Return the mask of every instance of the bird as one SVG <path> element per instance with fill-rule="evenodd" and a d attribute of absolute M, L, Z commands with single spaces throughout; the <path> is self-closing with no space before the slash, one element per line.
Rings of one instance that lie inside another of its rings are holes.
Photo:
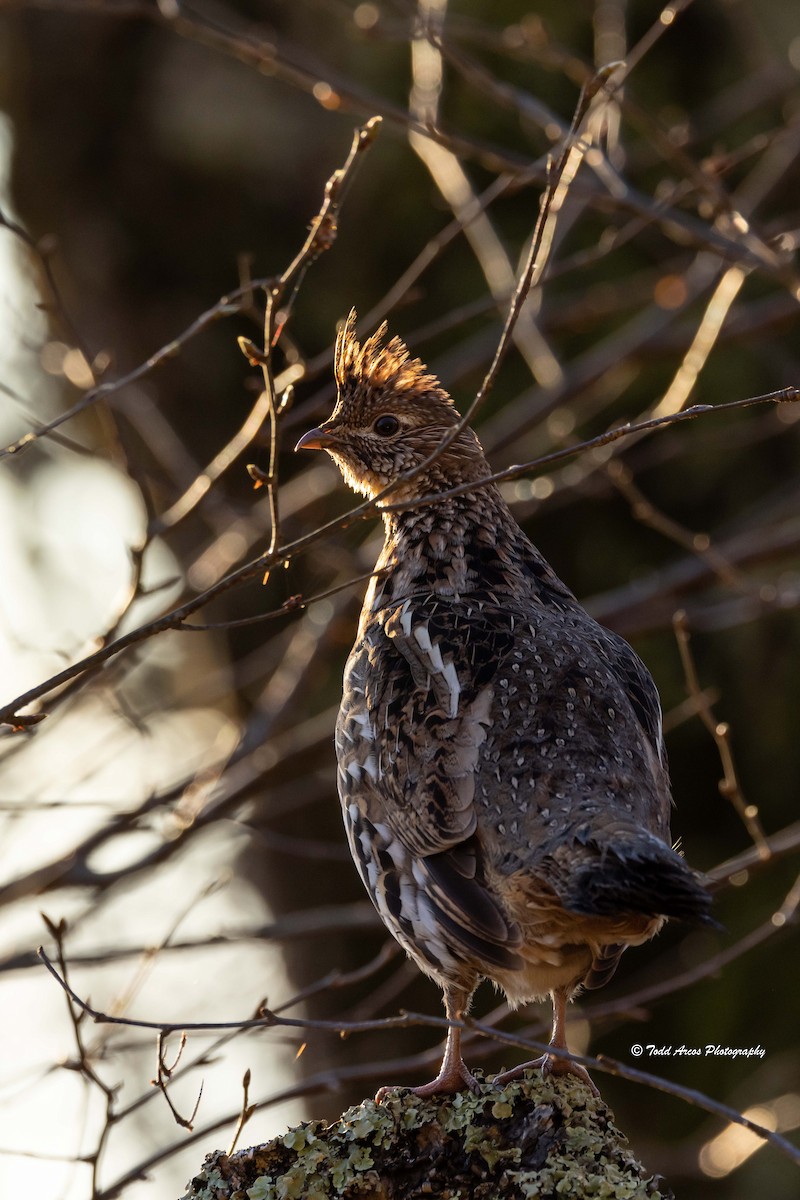
<path fill-rule="evenodd" d="M 413 961 L 442 988 L 448 1031 L 441 1068 L 433 1080 L 410 1090 L 424 1098 L 481 1087 L 461 1057 L 462 1026 L 478 983 L 489 979 L 513 1006 L 552 997 L 553 1027 L 547 1054 L 493 1077 L 499 1087 L 534 1067 L 546 1075 L 570 1072 L 599 1094 L 585 1067 L 567 1057 L 566 1004 L 583 988 L 600 987 L 610 979 L 624 950 L 653 938 L 667 919 L 710 921 L 710 892 L 670 842 L 671 793 L 659 695 L 648 670 L 626 640 L 593 620 L 520 527 L 495 482 L 477 435 L 463 423 L 450 394 L 398 336 L 389 337 L 386 323 L 360 343 L 354 309 L 339 328 L 333 357 L 337 397 L 332 415 L 299 439 L 296 450 L 326 450 L 351 489 L 375 501 L 382 511 L 384 542 L 364 600 L 355 642 L 346 663 L 335 737 L 338 788 L 349 846 L 359 874 L 382 920 Z"/>

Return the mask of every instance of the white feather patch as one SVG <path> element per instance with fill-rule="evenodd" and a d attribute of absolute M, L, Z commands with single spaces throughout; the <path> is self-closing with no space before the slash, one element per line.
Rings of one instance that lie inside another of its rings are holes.
<path fill-rule="evenodd" d="M 375 741 L 375 731 L 367 712 L 357 712 L 352 714 L 351 719 L 356 723 L 361 726 L 361 734 L 364 739 L 368 741 Z"/>
<path fill-rule="evenodd" d="M 374 783 L 378 780 L 380 774 L 377 762 L 375 757 L 373 754 L 369 754 L 363 762 L 363 769 L 369 776 Z"/>
<path fill-rule="evenodd" d="M 461 689 L 455 666 L 451 661 L 444 666 L 443 671 L 444 677 L 450 691 L 450 709 L 449 716 L 454 719 L 458 713 L 458 703 Z"/>
<path fill-rule="evenodd" d="M 421 649 L 427 653 L 431 653 L 432 645 L 427 624 L 419 624 L 414 628 L 413 635 Z"/>

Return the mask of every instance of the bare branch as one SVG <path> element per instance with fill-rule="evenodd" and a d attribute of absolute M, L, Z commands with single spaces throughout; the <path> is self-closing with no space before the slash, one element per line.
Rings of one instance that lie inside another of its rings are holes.
<path fill-rule="evenodd" d="M 136 1028 L 149 1028 L 165 1033 L 181 1030 L 212 1030 L 277 1026 L 331 1031 L 339 1035 L 419 1025 L 445 1029 L 450 1025 L 475 1031 L 500 1044 L 553 1054 L 591 1069 L 603 1071 L 682 1099 L 729 1122 L 741 1125 L 765 1140 L 800 1166 L 800 1150 L 780 1135 L 752 1121 L 742 1114 L 694 1089 L 687 1088 L 646 1072 L 633 1068 L 606 1056 L 580 1056 L 536 1040 L 505 1033 L 476 1020 L 454 1021 L 408 1012 L 398 1017 L 369 1021 L 343 1022 L 295 1019 L 276 1016 L 272 1011 L 256 1021 L 209 1023 L 162 1024 L 112 1016 L 95 1009 L 77 995 L 57 970 L 41 947 L 38 955 L 73 1003 L 97 1022 L 127 1025 Z"/>
<path fill-rule="evenodd" d="M 157 1040 L 157 1076 L 151 1082 L 163 1096 L 176 1124 L 191 1132 L 194 1127 L 193 1123 L 197 1114 L 202 1097 L 203 1085 L 200 1086 L 194 1107 L 189 1117 L 182 1117 L 174 1105 L 168 1091 L 168 1084 L 182 1057 L 186 1044 L 186 1032 L 182 1033 L 178 1050 L 175 1058 L 171 1066 L 166 1063 L 165 1055 L 168 1037 L 167 1033 L 159 1032 Z"/>
<path fill-rule="evenodd" d="M 371 514 L 377 506 L 390 511 L 439 503 L 443 498 L 466 493 L 488 483 L 514 479 L 578 454 L 602 448 L 624 437 L 639 435 L 703 416 L 766 403 L 789 403 L 800 399 L 800 391 L 793 386 L 772 393 L 717 405 L 698 405 L 667 416 L 623 425 L 584 442 L 493 474 L 476 483 L 465 484 L 442 493 L 423 497 L 394 506 L 381 503 L 381 498 L 422 469 L 425 463 L 398 477 L 398 481 L 374 498 L 357 506 L 342 518 L 334 519 L 272 553 L 268 552 L 234 571 L 218 583 L 176 609 L 124 635 L 95 653 L 87 656 L 0 708 L 0 722 L 19 730 L 30 721 L 30 715 L 18 713 L 20 709 L 54 691 L 77 676 L 97 672 L 107 660 L 134 645 L 169 629 L 181 629 L 188 617 L 213 599 L 237 585 L 288 561 L 332 530 L 345 528 L 356 519 Z M 484 386 L 466 416 L 486 394 Z M 494 363 L 486 380 L 493 380 L 496 368 Z M 443 442 L 430 458 L 436 457 L 447 442 Z M 498 365 L 502 355 L 500 347 L 494 361 Z M 465 418 L 451 432 L 463 425 Z M 507 348 L 507 340 L 500 345 Z"/>
<path fill-rule="evenodd" d="M 245 1126 L 256 1110 L 257 1105 L 249 1103 L 249 1090 L 251 1078 L 251 1073 L 249 1069 L 244 1074 L 242 1083 L 243 1089 L 243 1093 L 242 1106 L 238 1121 L 227 1152 L 229 1155 L 233 1154 L 241 1134 Z"/>
<path fill-rule="evenodd" d="M 689 693 L 696 700 L 698 715 L 713 738 L 718 750 L 723 769 L 723 777 L 718 784 L 721 795 L 730 801 L 747 829 L 760 855 L 765 858 L 769 858 L 769 848 L 759 819 L 757 806 L 747 803 L 743 795 L 734 763 L 730 745 L 730 728 L 727 723 L 717 721 L 710 703 L 702 698 L 703 694 L 698 679 L 691 650 L 688 620 L 684 611 L 678 611 L 673 618 L 673 624 Z"/>

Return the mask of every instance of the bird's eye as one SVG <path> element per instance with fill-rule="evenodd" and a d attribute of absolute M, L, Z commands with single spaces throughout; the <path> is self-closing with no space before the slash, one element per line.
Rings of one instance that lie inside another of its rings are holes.
<path fill-rule="evenodd" d="M 395 416 L 388 414 L 384 414 L 377 418 L 373 427 L 375 432 L 383 437 L 388 437 L 394 435 L 400 427 L 400 423 Z"/>

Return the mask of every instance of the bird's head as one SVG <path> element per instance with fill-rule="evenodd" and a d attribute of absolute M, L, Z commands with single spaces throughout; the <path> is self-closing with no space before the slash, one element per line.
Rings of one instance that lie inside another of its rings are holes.
<path fill-rule="evenodd" d="M 371 498 L 429 457 L 460 419 L 451 398 L 420 360 L 413 358 L 398 336 L 384 343 L 388 327 L 384 324 L 368 339 L 360 344 L 355 335 L 356 312 L 352 310 L 337 336 L 334 364 L 338 393 L 333 415 L 299 439 L 296 449 L 324 449 L 334 459 L 348 486 Z M 465 429 L 420 473 L 388 498 L 388 502 L 422 496 L 489 473 L 479 442 L 470 429 Z"/>

